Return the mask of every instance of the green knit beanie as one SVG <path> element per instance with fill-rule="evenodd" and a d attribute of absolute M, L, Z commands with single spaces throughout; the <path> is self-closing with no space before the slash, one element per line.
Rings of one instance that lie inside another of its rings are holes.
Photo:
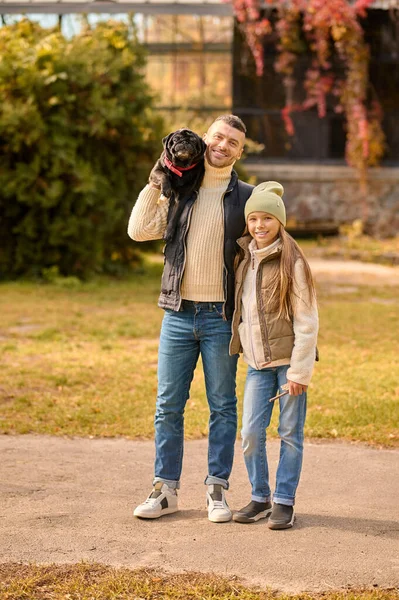
<path fill-rule="evenodd" d="M 266 212 L 278 219 L 280 223 L 284 226 L 286 225 L 286 213 L 284 204 L 282 198 L 284 192 L 284 188 L 280 183 L 273 181 L 269 181 L 260 184 L 254 188 L 245 206 L 245 219 L 247 222 L 248 215 L 253 212 Z"/>

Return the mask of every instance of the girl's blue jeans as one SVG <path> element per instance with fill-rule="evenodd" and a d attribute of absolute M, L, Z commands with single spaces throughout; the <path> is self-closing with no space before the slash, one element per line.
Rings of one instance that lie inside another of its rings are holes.
<path fill-rule="evenodd" d="M 270 423 L 274 404 L 279 402 L 280 410 L 278 432 L 281 439 L 280 454 L 276 478 L 276 486 L 273 498 L 274 502 L 287 505 L 294 505 L 296 492 L 299 481 L 302 465 L 304 433 L 303 433 L 306 414 L 306 392 L 297 397 L 286 395 L 271 403 L 269 399 L 279 393 L 281 385 L 287 382 L 287 372 L 289 365 L 259 370 L 248 367 L 244 396 L 243 418 L 241 435 L 245 462 L 252 488 L 252 495 L 251 499 L 260 502 L 265 502 L 271 500 L 271 492 L 269 484 L 269 473 L 266 448 L 266 430 Z"/>
<path fill-rule="evenodd" d="M 223 319 L 222 311 L 223 305 L 219 302 L 199 302 L 183 301 L 182 310 L 178 312 L 166 309 L 162 325 L 158 357 L 158 392 L 155 419 L 155 444 L 156 448 L 155 469 L 155 481 L 163 481 L 173 488 L 178 488 L 182 468 L 184 435 L 184 413 L 186 404 L 189 397 L 190 387 L 199 356 L 201 355 L 208 403 L 210 411 L 209 424 L 208 471 L 205 484 L 220 484 L 227 489 L 233 461 L 237 425 L 236 370 L 238 356 L 229 356 L 229 344 L 231 336 L 231 322 Z"/>

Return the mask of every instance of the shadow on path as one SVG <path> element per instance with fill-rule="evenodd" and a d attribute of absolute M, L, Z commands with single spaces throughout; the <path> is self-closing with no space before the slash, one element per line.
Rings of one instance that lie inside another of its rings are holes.
<path fill-rule="evenodd" d="M 296 523 L 296 528 L 300 529 L 309 528 L 322 528 L 339 530 L 375 536 L 383 536 L 395 539 L 399 539 L 399 522 L 390 520 L 365 519 L 356 517 L 326 515 L 299 513 Z"/>

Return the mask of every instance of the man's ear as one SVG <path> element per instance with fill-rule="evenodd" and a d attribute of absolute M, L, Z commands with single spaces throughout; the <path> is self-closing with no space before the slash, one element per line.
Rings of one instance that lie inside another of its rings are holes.
<path fill-rule="evenodd" d="M 173 135 L 174 132 L 172 132 L 162 139 L 163 146 L 166 147 L 167 144 L 170 139 Z"/>
<path fill-rule="evenodd" d="M 202 137 L 202 138 L 206 144 L 207 142 L 207 133 L 204 133 Z"/>

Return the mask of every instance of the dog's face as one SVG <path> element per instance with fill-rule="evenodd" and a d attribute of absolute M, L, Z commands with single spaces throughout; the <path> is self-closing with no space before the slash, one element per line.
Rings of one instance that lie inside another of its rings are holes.
<path fill-rule="evenodd" d="M 203 156 L 206 149 L 206 145 L 202 138 L 189 129 L 184 128 L 171 133 L 162 140 L 167 158 L 176 166 L 187 167 L 199 161 Z"/>

